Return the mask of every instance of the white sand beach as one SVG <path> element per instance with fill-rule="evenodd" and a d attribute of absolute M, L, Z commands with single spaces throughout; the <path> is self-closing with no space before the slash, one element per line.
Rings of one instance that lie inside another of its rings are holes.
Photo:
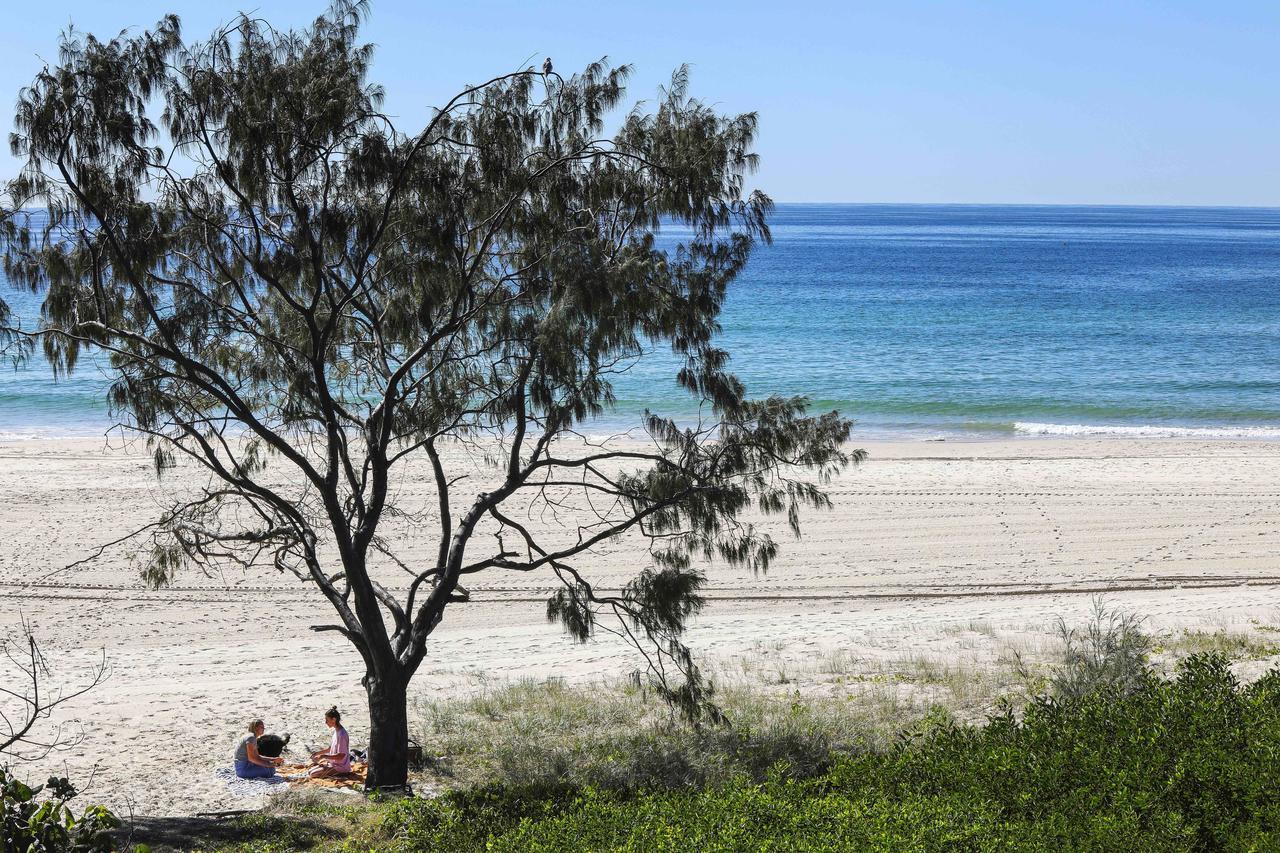
<path fill-rule="evenodd" d="M 803 541 L 791 541 L 782 523 L 769 522 L 784 551 L 764 577 L 711 565 L 707 610 L 690 635 L 691 646 L 710 660 L 747 656 L 764 646 L 797 663 L 839 650 L 864 659 L 905 653 L 959 654 L 955 627 L 979 622 L 1009 631 L 1050 633 L 1054 619 L 1084 620 L 1096 591 L 1161 628 L 1216 627 L 1280 620 L 1280 442 L 1099 439 L 964 442 L 861 442 L 871 458 L 833 483 L 834 512 L 807 514 Z M 91 798 L 127 813 L 165 816 L 244 807 L 214 781 L 246 719 L 257 715 L 306 744 L 322 741 L 324 709 L 335 703 L 348 713 L 354 743 L 366 728 L 359 658 L 338 635 L 307 630 L 327 619 L 327 605 L 317 593 L 268 570 L 211 577 L 187 573 L 161 592 L 145 590 L 125 548 L 67 572 L 56 570 L 156 516 L 159 504 L 149 456 L 86 439 L 1 442 L 0 628 L 11 629 L 24 617 L 33 623 L 54 667 L 54 680 L 73 685 L 105 649 L 111 672 L 106 682 L 62 710 L 84 730 L 80 744 L 22 769 L 37 779 L 56 769 L 87 785 Z M 556 676 L 578 681 L 622 676 L 637 665 L 635 653 L 611 642 L 576 645 L 544 618 L 549 578 L 490 574 L 473 580 L 473 602 L 452 607 L 410 692 L 438 699 L 488 681 Z M 603 551 L 595 566 L 605 578 L 625 579 L 640 563 L 641 555 L 624 545 Z M 430 492 L 411 477 L 401 487 L 409 502 Z"/>

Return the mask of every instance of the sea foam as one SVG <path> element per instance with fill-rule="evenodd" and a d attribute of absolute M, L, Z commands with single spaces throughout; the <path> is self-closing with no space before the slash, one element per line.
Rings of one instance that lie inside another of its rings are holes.
<path fill-rule="evenodd" d="M 1027 435 L 1052 436 L 1076 436 L 1103 435 L 1138 437 L 1223 438 L 1259 439 L 1280 439 L 1280 427 L 1188 427 L 1157 425 L 1099 425 L 1017 422 L 1013 425 L 1015 432 Z"/>

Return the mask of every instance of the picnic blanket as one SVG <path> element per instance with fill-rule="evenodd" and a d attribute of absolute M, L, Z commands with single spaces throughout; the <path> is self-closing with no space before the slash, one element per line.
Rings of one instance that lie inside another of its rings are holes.
<path fill-rule="evenodd" d="M 296 779 L 284 778 L 291 775 L 304 774 L 311 766 L 307 764 L 285 764 L 279 767 L 275 776 L 261 779 L 244 779 L 237 777 L 233 769 L 225 767 L 217 769 L 214 774 L 215 778 L 223 783 L 235 797 L 256 797 L 278 793 L 291 789 L 310 789 L 323 790 L 339 793 L 357 793 L 362 791 L 367 777 L 367 761 L 353 761 L 351 772 L 335 777 L 318 779 L 307 777 Z"/>
<path fill-rule="evenodd" d="M 242 797 L 255 797 L 273 794 L 288 790 L 289 784 L 284 778 L 278 775 L 272 777 L 257 779 L 243 779 L 236 776 L 234 769 L 227 767 L 215 769 L 214 776 L 218 781 L 223 782 L 233 796 Z"/>
<path fill-rule="evenodd" d="M 309 789 L 313 788 L 325 790 L 363 792 L 368 770 L 367 761 L 352 760 L 350 772 L 339 776 L 324 778 L 314 778 L 308 777 L 289 781 L 290 787 Z M 309 769 L 311 765 L 305 764 L 285 764 L 277 769 L 277 774 L 287 776 L 304 773 Z"/>

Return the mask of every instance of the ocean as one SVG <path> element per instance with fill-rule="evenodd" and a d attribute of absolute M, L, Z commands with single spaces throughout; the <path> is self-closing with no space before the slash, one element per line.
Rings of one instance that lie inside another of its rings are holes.
<path fill-rule="evenodd" d="M 754 396 L 805 394 L 817 412 L 836 409 L 856 419 L 860 437 L 939 437 L 1110 434 L 1280 438 L 1280 209 L 1056 206 L 782 204 L 771 218 L 774 244 L 760 249 L 733 288 L 722 316 L 722 344 L 732 355 L 732 367 Z M 0 371 L 0 438 L 100 434 L 109 422 L 102 398 L 105 376 L 93 363 L 57 382 L 39 360 L 22 369 Z M 689 422 L 698 410 L 673 382 L 675 359 L 661 349 L 638 363 L 616 382 L 617 410 L 589 429 L 606 433 L 635 426 L 645 408 Z M 35 298 L 6 289 L 5 296 L 22 316 L 35 316 Z M 675 228 L 662 236 L 669 245 L 680 237 Z"/>

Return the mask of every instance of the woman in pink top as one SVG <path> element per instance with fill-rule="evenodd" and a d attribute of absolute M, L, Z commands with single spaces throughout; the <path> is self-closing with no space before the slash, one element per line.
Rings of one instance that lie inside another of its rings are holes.
<path fill-rule="evenodd" d="M 349 736 L 341 724 L 341 715 L 335 706 L 325 713 L 325 724 L 332 729 L 330 748 L 311 754 L 311 761 L 314 766 L 307 774 L 313 778 L 321 778 L 341 775 L 351 771 Z"/>

